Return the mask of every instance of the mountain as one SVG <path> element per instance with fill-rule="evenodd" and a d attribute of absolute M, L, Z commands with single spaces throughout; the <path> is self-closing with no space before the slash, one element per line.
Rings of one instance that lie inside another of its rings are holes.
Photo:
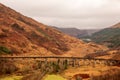
<path fill-rule="evenodd" d="M 97 29 L 85 29 L 81 30 L 83 29 L 71 28 L 60 28 L 56 27 L 57 29 L 71 36 L 79 38 L 86 36 L 89 36 L 98 31 L 100 30 Z"/>
<path fill-rule="evenodd" d="M 98 45 L 94 43 L 86 43 L 80 40 L 69 36 L 55 29 L 43 24 L 36 21 L 31 18 L 25 16 L 8 7 L 7 7 L 0 3 L 0 53 L 5 53 L 13 55 L 25 55 L 23 56 L 29 55 L 33 55 L 46 56 L 50 55 L 51 56 L 55 55 L 70 56 L 82 56 L 87 54 L 92 53 L 99 51 L 103 51 L 107 49 L 106 47 L 99 45 Z"/>
<path fill-rule="evenodd" d="M 93 34 L 90 38 L 94 41 L 98 43 L 104 44 L 110 47 L 119 47 L 120 45 L 120 23 L 116 24 L 108 28 L 106 28 L 100 31 Z"/>
<path fill-rule="evenodd" d="M 112 28 L 120 28 L 120 22 L 114 25 L 110 27 Z"/>

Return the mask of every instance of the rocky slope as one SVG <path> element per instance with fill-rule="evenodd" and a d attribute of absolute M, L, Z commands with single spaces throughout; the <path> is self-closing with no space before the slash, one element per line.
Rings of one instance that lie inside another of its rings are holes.
<path fill-rule="evenodd" d="M 94 52 L 102 50 L 106 50 L 107 48 L 100 45 L 99 45 L 92 43 L 85 43 L 82 41 L 75 38 L 69 36 L 55 29 L 43 24 L 36 21 L 17 12 L 13 10 L 8 7 L 7 7 L 0 3 L 0 53 L 8 53 L 14 55 L 25 55 L 23 56 L 30 55 L 37 55 L 42 56 L 55 55 L 72 56 L 82 56 L 90 53 L 94 53 Z"/>

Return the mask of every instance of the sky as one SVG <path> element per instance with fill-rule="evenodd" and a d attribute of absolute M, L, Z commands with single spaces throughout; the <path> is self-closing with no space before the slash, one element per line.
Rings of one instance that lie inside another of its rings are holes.
<path fill-rule="evenodd" d="M 59 27 L 65 28 L 69 28 L 73 27 L 81 29 L 100 29 L 104 28 L 109 27 L 119 22 L 120 22 L 120 0 L 0 0 L 0 3 L 2 3 L 7 6 L 10 7 L 23 14 L 26 16 L 33 18 L 38 21 L 47 25 Z"/>

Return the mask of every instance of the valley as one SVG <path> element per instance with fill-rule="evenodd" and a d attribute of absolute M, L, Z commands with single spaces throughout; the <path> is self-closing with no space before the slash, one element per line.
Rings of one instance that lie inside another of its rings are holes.
<path fill-rule="evenodd" d="M 41 23 L 14 10 L 0 3 L 0 80 L 119 80 L 120 78 L 120 23 L 117 24 L 107 28 L 99 30 L 99 29 L 84 30 L 80 30 L 75 28 L 58 28 L 46 25 L 46 24 Z M 82 39 L 87 39 L 87 41 L 86 41 Z"/>

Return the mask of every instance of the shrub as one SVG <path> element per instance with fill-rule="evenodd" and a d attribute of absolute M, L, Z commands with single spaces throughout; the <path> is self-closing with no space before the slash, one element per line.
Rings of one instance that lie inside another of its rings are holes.
<path fill-rule="evenodd" d="M 11 50 L 4 46 L 0 46 L 0 53 L 5 53 L 9 54 L 12 53 Z"/>
<path fill-rule="evenodd" d="M 68 61 L 66 60 L 63 62 L 64 66 L 64 70 L 68 68 Z"/>
<path fill-rule="evenodd" d="M 0 63 L 0 74 L 10 74 L 18 70 L 18 69 L 11 61 L 5 60 L 1 60 Z"/>
<path fill-rule="evenodd" d="M 114 69 L 116 70 L 112 69 L 109 71 L 105 71 L 107 72 L 98 76 L 92 76 L 91 75 L 90 80 L 120 80 L 120 70 L 118 69 Z M 111 73 L 111 74 L 110 75 L 110 73 Z"/>
<path fill-rule="evenodd" d="M 17 31 L 24 31 L 24 28 L 20 26 L 18 25 L 20 24 L 15 23 L 12 25 L 10 26 Z"/>
<path fill-rule="evenodd" d="M 4 38 L 7 37 L 7 34 L 2 33 L 1 35 L 0 33 L 0 38 Z"/>

